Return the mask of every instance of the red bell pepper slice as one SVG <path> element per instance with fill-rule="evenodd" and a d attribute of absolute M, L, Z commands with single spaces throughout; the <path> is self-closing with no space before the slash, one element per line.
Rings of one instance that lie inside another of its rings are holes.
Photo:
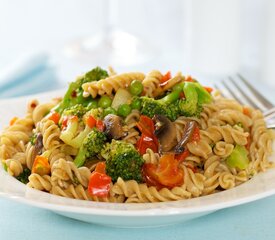
<path fill-rule="evenodd" d="M 66 129 L 68 125 L 68 122 L 69 120 L 74 121 L 78 121 L 78 117 L 76 116 L 65 116 L 62 118 L 61 129 L 61 130 Z"/>
<path fill-rule="evenodd" d="M 50 174 L 51 170 L 51 168 L 49 163 L 48 158 L 45 157 L 40 155 L 37 155 L 35 158 L 32 168 L 32 173 L 36 173 L 42 176 L 45 175 L 46 175 Z"/>
<path fill-rule="evenodd" d="M 245 107 L 243 109 L 243 114 L 251 118 L 251 114 L 249 108 Z"/>
<path fill-rule="evenodd" d="M 92 196 L 103 197 L 107 197 L 109 193 L 111 187 L 111 183 L 112 181 L 111 177 L 106 174 L 106 166 L 104 162 L 99 162 L 97 165 L 95 170 L 91 175 L 89 180 L 88 191 Z"/>
<path fill-rule="evenodd" d="M 101 120 L 97 120 L 96 123 L 96 127 L 99 131 L 103 132 L 105 128 L 104 122 Z"/>
<path fill-rule="evenodd" d="M 189 142 L 195 141 L 199 141 L 200 139 L 200 130 L 198 126 L 197 125 L 194 129 L 191 139 L 191 141 Z"/>
<path fill-rule="evenodd" d="M 91 128 L 95 127 L 96 123 L 96 119 L 91 115 L 89 116 L 88 116 L 86 120 L 86 124 Z"/>
<path fill-rule="evenodd" d="M 184 180 L 183 177 L 183 170 L 178 166 L 178 162 L 175 158 L 173 154 L 166 154 L 161 157 L 158 164 L 145 163 L 143 167 L 143 170 L 144 178 L 148 185 L 156 183 L 155 184 L 156 187 L 163 186 L 169 188 L 171 188 L 182 185 Z"/>
<path fill-rule="evenodd" d="M 175 155 L 175 159 L 179 162 L 183 162 L 189 155 L 191 153 L 187 150 L 189 149 L 185 149 L 181 154 L 177 154 Z"/>
<path fill-rule="evenodd" d="M 195 82 L 195 80 L 189 75 L 187 76 L 186 77 L 184 81 L 187 82 Z"/>
<path fill-rule="evenodd" d="M 68 116 L 64 116 L 62 119 L 61 128 L 62 131 L 64 129 L 67 128 L 69 117 Z"/>
<path fill-rule="evenodd" d="M 146 151 L 147 148 L 149 148 L 156 152 L 158 151 L 158 140 L 154 134 L 154 124 L 152 119 L 146 116 L 142 115 L 140 118 L 139 122 L 137 124 L 138 129 L 141 131 L 141 136 L 136 145 L 137 148 L 141 155 L 143 155 Z"/>
<path fill-rule="evenodd" d="M 144 115 L 141 115 L 138 123 L 137 124 L 138 129 L 144 134 L 148 136 L 152 136 L 154 131 L 154 123 L 152 119 Z"/>
<path fill-rule="evenodd" d="M 18 117 L 14 117 L 10 120 L 9 125 L 12 126 L 16 121 L 17 119 L 18 121 Z"/>
<path fill-rule="evenodd" d="M 142 155 L 146 153 L 147 148 L 149 148 L 154 152 L 158 152 L 158 144 L 157 139 L 149 137 L 144 134 L 142 134 L 140 138 L 137 142 L 136 146 L 140 154 Z"/>
<path fill-rule="evenodd" d="M 204 85 L 204 89 L 209 93 L 211 93 L 213 90 L 213 88 L 205 86 Z"/>
<path fill-rule="evenodd" d="M 169 71 L 164 75 L 163 75 L 162 79 L 160 81 L 161 85 L 162 85 L 167 82 L 167 81 L 171 79 L 172 75 L 171 76 L 171 71 Z"/>
<path fill-rule="evenodd" d="M 60 119 L 60 114 L 58 112 L 52 111 L 54 112 L 51 112 L 48 118 L 50 120 L 51 120 L 56 124 L 58 124 Z"/>

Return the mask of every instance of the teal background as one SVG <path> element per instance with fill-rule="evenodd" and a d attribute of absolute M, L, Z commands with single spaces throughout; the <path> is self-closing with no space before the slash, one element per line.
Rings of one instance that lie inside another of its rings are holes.
<path fill-rule="evenodd" d="M 66 240 L 81 239 L 118 240 L 125 239 L 134 240 L 138 239 L 149 240 L 167 240 L 190 239 L 194 240 L 198 239 L 229 240 L 239 239 L 246 240 L 262 239 L 267 240 L 275 239 L 275 195 L 265 199 L 239 206 L 221 210 L 211 214 L 194 220 L 173 225 L 155 228 L 115 228 L 86 223 L 60 216 L 47 210 L 43 210 L 28 206 L 6 199 L 0 199 L 0 239 L 19 240 L 31 240 L 62 239 Z"/>

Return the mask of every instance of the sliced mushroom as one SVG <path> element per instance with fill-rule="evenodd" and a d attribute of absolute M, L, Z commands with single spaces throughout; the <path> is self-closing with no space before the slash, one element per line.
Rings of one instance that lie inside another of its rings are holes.
<path fill-rule="evenodd" d="M 33 148 L 34 150 L 33 149 L 33 154 L 31 156 L 30 166 L 28 163 L 28 167 L 31 169 L 32 166 L 35 158 L 36 158 L 37 155 L 41 155 L 42 154 L 43 146 L 43 135 L 41 133 L 37 133 L 35 136 L 35 140 Z"/>
<path fill-rule="evenodd" d="M 189 142 L 192 136 L 197 123 L 195 123 L 197 122 L 193 120 L 188 122 L 187 123 L 185 126 L 183 136 L 181 140 L 178 143 L 174 150 L 176 154 L 178 154 L 182 153 L 185 149 L 185 145 Z"/>
<path fill-rule="evenodd" d="M 123 123 L 122 118 L 116 115 L 112 114 L 108 114 L 104 119 L 104 123 L 106 128 L 105 127 L 105 132 L 108 138 L 112 139 L 116 139 L 117 140 L 125 136 L 126 134 L 123 130 Z"/>
<path fill-rule="evenodd" d="M 35 143 L 34 146 L 34 156 L 39 155 L 42 153 L 43 145 L 43 135 L 40 133 L 38 133 L 36 137 Z"/>
<path fill-rule="evenodd" d="M 176 133 L 176 129 L 173 123 L 166 117 L 162 115 L 155 115 L 153 119 L 155 122 L 155 128 L 156 128 L 154 133 L 158 139 L 160 144 L 161 150 L 163 152 L 167 152 L 171 150 L 177 143 Z"/>

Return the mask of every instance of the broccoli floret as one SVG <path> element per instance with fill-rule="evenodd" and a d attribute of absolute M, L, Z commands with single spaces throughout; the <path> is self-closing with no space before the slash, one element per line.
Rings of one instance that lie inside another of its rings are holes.
<path fill-rule="evenodd" d="M 179 111 L 180 111 L 180 115 L 187 116 L 193 116 L 197 114 L 198 104 L 198 94 L 193 83 L 187 82 L 186 82 L 183 88 L 185 99 L 182 99 L 178 101 Z"/>
<path fill-rule="evenodd" d="M 104 118 L 103 117 L 103 109 L 101 108 L 95 108 L 97 109 L 92 109 L 86 114 L 93 116 L 96 120 Z"/>
<path fill-rule="evenodd" d="M 118 177 L 120 177 L 124 180 L 135 180 L 138 182 L 142 182 L 142 167 L 144 163 L 143 159 L 133 145 L 129 143 L 122 141 L 112 140 L 112 142 L 106 144 L 101 152 L 102 157 L 106 159 L 106 173 L 111 177 L 113 182 L 117 181 Z"/>
<path fill-rule="evenodd" d="M 101 67 L 97 67 L 93 69 L 85 74 L 84 77 L 82 84 L 88 82 L 97 81 L 101 79 L 106 78 L 109 76 L 107 71 L 100 68 Z"/>
<path fill-rule="evenodd" d="M 165 115 L 166 112 L 165 107 L 166 109 L 166 105 L 161 103 L 156 100 L 152 98 L 146 97 L 141 97 L 141 114 L 145 115 L 152 118 L 155 114 Z"/>
<path fill-rule="evenodd" d="M 180 115 L 179 104 L 178 105 L 179 100 L 177 100 L 177 101 L 173 103 L 168 105 L 166 108 L 165 114 L 163 114 L 171 120 L 171 121 L 175 121 L 178 117 Z"/>
<path fill-rule="evenodd" d="M 186 82 L 183 88 L 185 99 L 183 99 L 179 100 L 178 104 L 180 112 L 180 115 L 189 116 L 194 116 L 198 117 L 203 109 L 202 105 L 206 103 L 210 103 L 212 100 L 212 98 L 210 94 L 197 82 Z"/>
<path fill-rule="evenodd" d="M 69 118 L 67 123 L 67 127 L 61 131 L 60 138 L 62 141 L 71 146 L 75 148 L 80 148 L 85 138 L 89 133 L 91 130 L 91 128 L 87 125 L 86 124 L 84 130 L 79 131 L 79 128 L 81 123 L 76 116 L 74 116 Z"/>
<path fill-rule="evenodd" d="M 176 119 L 179 114 L 178 111 L 179 111 L 177 106 L 175 103 L 179 98 L 181 90 L 182 89 L 176 89 L 164 97 L 160 99 L 156 100 L 152 98 L 146 97 L 141 97 L 141 114 L 148 116 L 152 118 L 155 114 L 163 115 L 167 116 L 169 118 L 173 121 Z"/>
<path fill-rule="evenodd" d="M 18 180 L 23 183 L 26 184 L 29 182 L 28 177 L 30 176 L 31 172 L 28 168 L 25 168 L 22 173 L 18 176 L 16 177 L 17 179 Z"/>
<path fill-rule="evenodd" d="M 106 134 L 100 131 L 95 128 L 92 129 L 92 130 L 85 138 L 74 161 L 74 162 L 77 167 L 82 167 L 85 162 L 86 159 L 89 158 L 93 157 L 100 153 L 103 148 L 104 145 L 107 140 Z"/>
<path fill-rule="evenodd" d="M 64 110 L 63 115 L 68 116 L 77 116 L 80 120 L 88 110 L 89 109 L 81 104 L 77 104 L 75 105 L 70 107 Z"/>
<path fill-rule="evenodd" d="M 199 83 L 195 82 L 185 82 L 184 84 L 180 83 L 178 86 L 174 87 L 174 90 L 169 94 L 162 98 L 158 100 L 151 98 L 145 97 L 141 97 L 141 113 L 150 117 L 152 117 L 156 114 L 164 115 L 172 121 L 176 120 L 178 116 L 189 116 L 187 117 L 195 116 L 199 116 L 202 110 L 202 106 L 204 103 L 208 103 L 212 101 L 212 97 Z M 185 97 L 183 100 L 179 98 L 181 92 L 183 92 Z"/>
<path fill-rule="evenodd" d="M 62 100 L 54 109 L 56 111 L 61 114 L 62 114 L 64 110 L 68 108 L 77 104 L 81 104 L 85 106 L 87 106 L 92 99 L 91 97 L 83 98 L 83 93 L 82 84 L 87 83 L 85 82 L 97 81 L 104 78 L 108 77 L 108 72 L 98 67 L 96 67 L 90 71 L 85 74 L 85 75 L 78 78 L 74 82 L 70 83 L 69 87 Z"/>

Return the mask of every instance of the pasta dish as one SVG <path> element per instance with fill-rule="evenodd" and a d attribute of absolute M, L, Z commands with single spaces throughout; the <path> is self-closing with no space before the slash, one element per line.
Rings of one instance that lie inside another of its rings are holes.
<path fill-rule="evenodd" d="M 273 131 L 267 128 L 261 111 L 241 104 L 234 100 L 225 98 L 212 88 L 201 85 L 198 81 L 190 76 L 184 76 L 181 72 L 172 75 L 170 71 L 164 74 L 156 69 L 146 74 L 141 72 L 117 73 L 111 68 L 107 71 L 97 67 L 78 77 L 69 86 L 63 97 L 57 97 L 46 103 L 40 103 L 36 98 L 29 102 L 24 117 L 14 117 L 0 135 L 0 154 L 3 167 L 8 173 L 23 183 L 32 188 L 65 197 L 92 201 L 126 203 L 164 202 L 194 198 L 233 188 L 247 181 L 257 174 L 274 166 L 269 157 L 272 152 Z"/>

